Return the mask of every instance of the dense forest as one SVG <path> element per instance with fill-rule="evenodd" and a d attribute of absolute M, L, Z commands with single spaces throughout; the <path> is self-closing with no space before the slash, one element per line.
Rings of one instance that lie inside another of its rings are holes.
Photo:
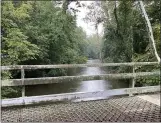
<path fill-rule="evenodd" d="M 60 3 L 53 1 L 29 1 L 25 2 L 19 1 L 14 2 L 8 1 L 4 1 L 2 4 L 2 20 L 1 24 L 2 34 L 1 32 L 2 40 L 2 66 L 9 65 L 19 65 L 24 64 L 22 65 L 29 64 L 35 65 L 48 64 L 60 64 L 81 63 L 85 63 L 87 59 L 84 54 L 84 44 L 86 36 L 82 29 L 76 26 L 76 20 L 75 11 L 67 11 L 67 6 L 68 6 L 66 2 L 63 3 L 63 7 L 60 7 Z M 28 73 L 26 73 L 25 77 L 31 77 L 57 75 L 61 75 L 65 74 L 65 70 L 60 69 L 56 70 L 46 70 L 42 71 L 38 70 Z M 12 77 L 16 77 L 20 76 L 20 72 L 9 73 L 4 71 L 2 74 L 2 78 Z M 2 96 L 3 94 L 3 88 L 2 90 Z M 4 93 L 8 93 L 8 91 Z"/>
<path fill-rule="evenodd" d="M 89 12 L 84 19 L 87 22 L 94 23 L 96 33 L 92 35 L 88 36 L 82 27 L 78 27 L 76 23 L 77 17 L 76 13 L 79 11 L 76 9 L 83 6 L 80 1 L 76 1 L 76 8 L 67 8 L 73 2 L 65 0 L 63 1 L 3 1 L 1 9 L 2 11 L 1 18 L 1 35 L 2 39 L 1 46 L 1 66 L 14 65 L 33 65 L 56 64 L 86 63 L 87 58 L 100 59 L 104 62 L 116 62 L 114 63 L 123 62 L 157 61 L 156 55 L 154 51 L 155 48 L 149 36 L 148 29 L 144 15 L 141 9 L 141 6 L 138 1 L 128 1 L 124 0 L 120 1 L 100 1 L 94 2 L 90 5 L 85 7 L 89 8 Z M 161 45 L 160 40 L 160 24 L 161 20 L 160 13 L 161 9 L 160 5 L 160 1 L 157 0 L 153 1 L 145 1 L 144 4 L 145 9 L 149 17 L 153 32 L 156 49 L 159 53 Z M 37 70 L 26 72 L 25 77 L 30 77 L 66 75 L 66 69 L 57 69 L 47 70 L 49 69 L 41 71 Z M 2 88 L 2 97 L 12 97 L 19 92 L 19 88 L 12 88 Z M 20 77 L 20 71 L 14 72 L 3 71 L 2 74 L 2 79 Z M 149 67 L 140 67 L 136 68 L 136 71 L 144 71 L 149 70 L 153 71 L 159 69 L 159 66 L 153 67 Z M 116 72 L 131 71 L 129 68 L 113 68 Z M 98 28 L 101 23 L 104 29 L 103 35 L 98 34 Z M 156 82 L 147 81 L 143 84 L 148 84 L 153 85 L 158 84 L 158 81 Z M 142 85 L 143 83 L 138 83 Z"/>
<path fill-rule="evenodd" d="M 103 56 L 106 61 L 109 61 L 109 59 L 113 62 L 121 62 L 142 61 L 157 61 L 157 60 L 154 54 L 148 34 L 148 31 L 146 23 L 138 2 L 126 1 L 122 1 L 118 3 L 112 2 L 111 2 L 104 4 L 104 9 L 108 9 L 108 12 L 105 13 L 106 16 L 110 16 L 110 18 L 106 17 L 106 19 L 104 25 L 105 25 L 104 44 L 105 44 L 103 48 L 104 56 Z M 160 10 L 160 1 L 147 1 L 149 2 L 144 2 L 145 4 L 145 8 L 149 16 L 151 24 L 153 29 L 154 37 L 156 44 L 157 50 L 159 53 L 161 44 L 160 41 Z M 117 8 L 116 6 L 115 4 L 117 4 Z M 122 49 L 127 49 L 125 50 Z M 133 55 L 133 60 L 132 58 Z"/>
<path fill-rule="evenodd" d="M 160 14 L 161 8 L 161 4 L 159 0 L 141 2 L 139 1 L 129 1 L 123 0 L 121 1 L 100 1 L 94 2 L 88 7 L 89 11 L 85 19 L 91 22 L 95 25 L 96 33 L 98 36 L 98 27 L 101 23 L 104 28 L 103 36 L 99 42 L 100 42 L 101 49 L 99 54 L 101 54 L 99 58 L 104 62 L 109 63 L 114 62 L 112 63 L 129 62 L 145 62 L 160 61 L 159 55 L 161 56 L 160 52 L 161 48 L 160 35 L 160 25 L 161 19 Z M 159 78 L 152 77 L 145 79 L 140 79 L 136 80 L 139 86 L 148 85 L 152 85 L 159 84 Z M 159 66 L 151 67 L 153 66 L 145 66 L 141 67 L 136 67 L 135 70 L 136 72 L 141 71 L 154 71 L 159 70 Z M 116 72 L 132 72 L 132 69 L 128 67 L 114 67 L 110 69 Z M 147 14 L 148 18 L 147 18 L 152 28 L 152 34 L 150 34 L 150 29 L 145 16 L 147 16 L 143 12 L 143 8 Z M 157 79 L 157 81 L 154 80 Z"/>
<path fill-rule="evenodd" d="M 104 62 L 144 62 L 148 61 L 150 62 L 154 61 L 158 61 L 154 51 L 156 46 L 157 53 L 161 56 L 159 51 L 161 50 L 160 33 L 160 24 L 161 20 L 160 13 L 161 9 L 160 5 L 160 1 L 147 1 L 143 3 L 145 7 L 144 9 L 148 15 L 152 27 L 155 43 L 155 47 L 153 46 L 151 39 L 151 34 L 149 37 L 149 29 L 143 12 L 140 3 L 137 1 L 129 1 L 123 0 L 118 2 L 114 1 L 108 1 L 101 5 L 104 12 L 105 17 L 103 22 L 104 26 L 104 35 L 103 40 L 104 44 L 102 50 L 102 51 Z M 146 84 L 151 85 L 159 84 L 159 77 L 157 82 L 152 80 L 156 78 L 151 77 L 144 80 L 142 84 L 142 79 L 138 79 L 136 84 L 144 86 L 142 85 Z M 135 68 L 135 71 L 154 71 L 158 69 L 159 71 L 159 66 L 151 67 L 153 66 L 142 66 L 144 67 L 139 67 Z M 117 70 L 120 71 L 132 71 L 131 69 L 125 68 L 121 68 Z"/>
<path fill-rule="evenodd" d="M 65 8 L 57 7 L 57 3 L 48 1 L 48 2 L 39 1 L 31 2 L 17 2 L 13 3 L 11 1 L 7 2 L 2 2 L 2 54 L 3 56 L 2 61 L 2 65 L 29 64 L 55 64 L 62 63 L 62 64 L 66 63 L 70 64 L 71 63 L 80 63 L 84 62 L 85 58 L 82 51 L 83 45 L 82 41 L 84 40 L 82 29 L 76 26 L 76 17 L 69 12 L 66 12 Z"/>

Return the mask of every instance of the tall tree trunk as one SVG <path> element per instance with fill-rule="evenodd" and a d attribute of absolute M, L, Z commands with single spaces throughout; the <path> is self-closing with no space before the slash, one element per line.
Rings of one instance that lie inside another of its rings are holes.
<path fill-rule="evenodd" d="M 99 54 L 99 58 L 102 62 L 102 60 L 101 47 L 101 42 L 99 37 L 98 26 L 97 28 L 97 36 L 98 44 Z"/>
<path fill-rule="evenodd" d="M 140 0 L 139 2 L 141 10 L 146 21 L 147 26 L 148 30 L 148 34 L 150 39 L 151 40 L 154 51 L 156 57 L 158 61 L 159 62 L 160 62 L 160 58 L 157 52 L 154 38 L 152 29 L 151 24 L 150 22 L 147 14 L 142 1 Z"/>
<path fill-rule="evenodd" d="M 63 6 L 62 4 L 63 11 L 66 15 L 66 12 L 68 8 L 68 5 L 71 3 L 67 0 L 63 0 Z"/>
<path fill-rule="evenodd" d="M 114 14 L 117 26 L 117 34 L 119 31 L 119 24 L 117 14 L 117 1 L 115 1 L 115 3 Z"/>
<path fill-rule="evenodd" d="M 110 1 L 109 3 L 109 1 L 105 1 L 105 3 L 104 5 L 104 1 L 100 3 L 102 4 L 101 5 L 107 17 L 107 20 L 110 25 L 111 25 L 111 16 L 109 6 Z"/>
<path fill-rule="evenodd" d="M 95 27 L 96 32 L 97 36 L 98 45 L 97 46 L 99 51 L 99 55 L 98 53 L 99 57 L 98 55 L 99 58 L 102 62 L 102 58 L 101 47 L 101 41 L 99 37 L 99 33 L 98 28 L 99 24 L 96 24 Z"/>

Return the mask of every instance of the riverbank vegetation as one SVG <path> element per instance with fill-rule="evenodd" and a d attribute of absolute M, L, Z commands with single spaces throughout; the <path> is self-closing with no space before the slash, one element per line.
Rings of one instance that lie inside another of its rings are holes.
<path fill-rule="evenodd" d="M 94 23 L 96 34 L 87 36 L 85 31 L 80 27 L 78 27 L 76 23 L 77 17 L 76 13 L 78 12 L 77 8 L 82 7 L 77 0 L 76 8 L 69 8 L 71 1 L 63 0 L 65 1 L 2 1 L 1 28 L 1 35 L 2 39 L 1 46 L 1 66 L 14 65 L 33 65 L 56 64 L 86 63 L 88 58 L 96 59 L 100 59 L 104 62 L 112 62 L 116 63 L 123 62 L 142 62 L 149 61 L 147 62 L 157 61 L 155 49 L 152 38 L 149 35 L 149 29 L 146 22 L 145 16 L 142 12 L 142 9 L 138 1 L 128 1 L 124 0 L 120 1 L 98 1 L 86 7 L 90 9 L 85 18 L 86 21 Z M 161 23 L 160 13 L 161 9 L 159 0 L 155 0 L 153 1 L 144 1 L 145 9 L 149 17 L 150 23 L 152 27 L 156 49 L 157 53 L 161 50 L 160 33 L 160 21 Z M 44 77 L 50 76 L 67 75 L 67 69 L 54 69 L 50 70 L 41 70 L 25 71 L 25 78 Z M 20 88 L 12 88 L 8 87 L 6 88 L 2 88 L 2 98 L 18 95 Z M 140 86 L 147 85 L 154 85 L 158 84 L 160 78 L 151 78 L 147 79 L 138 79 L 136 85 Z M 11 78 L 20 78 L 20 71 L 14 71 L 10 72 L 2 72 L 2 79 Z M 152 66 L 136 67 L 135 72 L 142 71 L 154 71 L 159 70 L 159 66 L 151 67 Z M 132 68 L 111 68 L 116 72 L 131 72 Z M 104 32 L 101 36 L 98 32 L 98 28 L 101 23 L 104 29 Z"/>
<path fill-rule="evenodd" d="M 1 45 L 2 49 L 1 66 L 10 65 L 23 65 L 27 64 L 28 65 L 57 64 L 85 63 L 87 59 L 84 53 L 84 43 L 86 36 L 85 32 L 81 28 L 76 25 L 76 13 L 75 15 L 76 10 L 72 10 L 68 11 L 68 1 L 61 3 L 54 1 L 14 1 L 16 2 L 8 1 L 2 1 L 2 25 L 1 27 L 2 31 L 1 35 L 2 37 L 2 41 Z M 51 76 L 62 75 L 66 74 L 66 69 L 58 69 L 56 70 L 35 70 L 29 73 L 27 72 L 25 73 L 25 77 Z M 9 78 L 20 77 L 20 71 L 16 72 L 10 72 L 12 73 L 4 72 L 2 74 L 2 79 Z M 4 94 L 10 95 L 9 92 L 13 92 L 14 89 L 7 89 L 7 91 L 2 89 L 2 98 Z M 62 7 L 59 5 L 62 4 Z"/>
<path fill-rule="evenodd" d="M 102 40 L 101 55 L 101 60 L 106 63 L 135 62 L 147 62 L 158 61 L 157 51 L 159 53 L 161 45 L 160 38 L 160 24 L 161 20 L 160 15 L 161 5 L 160 1 L 155 0 L 153 1 L 129 1 L 124 0 L 120 1 L 101 1 L 93 2 L 89 7 L 89 15 L 87 15 L 86 19 L 92 21 L 96 28 L 96 32 L 98 32 L 98 27 L 101 23 L 104 28 L 104 32 Z M 159 84 L 160 77 L 155 80 L 153 76 L 152 78 L 142 79 L 136 79 L 136 86 L 155 85 Z M 159 65 L 154 67 L 150 66 L 135 67 L 135 72 L 144 71 L 155 71 L 160 69 Z M 115 72 L 132 72 L 132 68 L 128 67 L 112 67 L 108 70 Z M 150 24 L 152 27 L 152 34 L 150 31 Z M 148 19 L 151 22 L 148 25 Z M 154 38 L 151 36 L 154 35 Z M 143 11 L 145 8 L 145 13 L 144 11 Z M 158 55 L 161 56 L 161 54 Z"/>
<path fill-rule="evenodd" d="M 49 1 L 48 2 L 40 1 L 25 2 L 19 1 L 15 2 L 7 1 L 3 1 L 2 4 L 2 61 L 2 65 L 10 65 L 33 64 L 31 65 L 38 64 L 36 65 L 43 64 L 59 64 L 82 63 L 87 62 L 82 50 L 84 38 L 87 38 L 79 33 L 83 33 L 82 29 L 76 25 L 76 16 L 69 11 L 65 10 L 66 5 L 63 8 L 59 7 L 57 2 L 53 2 Z"/>
<path fill-rule="evenodd" d="M 104 25 L 104 38 L 103 36 L 104 44 L 102 50 L 103 58 L 104 62 L 148 62 L 157 61 L 157 60 L 151 40 L 151 37 L 147 34 L 149 33 L 149 29 L 143 13 L 141 9 L 140 3 L 137 1 L 129 1 L 124 0 L 120 1 L 108 1 L 103 4 L 102 8 L 104 11 L 104 15 L 106 15 L 103 25 Z M 160 1 L 145 1 L 144 3 L 145 9 L 149 17 L 152 28 L 157 52 L 159 53 L 161 45 L 160 38 L 160 21 L 161 23 L 160 12 L 161 8 L 160 5 Z M 140 86 L 149 85 L 155 85 L 159 84 L 159 77 L 154 79 L 154 77 L 150 77 L 152 78 L 144 79 L 137 79 L 136 81 L 136 85 Z M 150 66 L 136 67 L 135 70 L 136 72 L 141 71 L 155 71 L 160 69 L 159 65 L 154 67 Z M 131 72 L 132 70 L 125 69 L 121 68 L 122 69 L 117 69 L 117 71 L 122 71 Z"/>
<path fill-rule="evenodd" d="M 104 42 L 103 53 L 104 53 L 103 57 L 106 62 L 109 58 L 112 62 L 121 62 L 142 61 L 157 61 L 157 60 L 153 51 L 153 47 L 150 45 L 152 45 L 148 35 L 148 29 L 143 14 L 141 10 L 138 2 L 126 1 L 124 0 L 116 3 L 115 1 L 111 2 L 107 2 L 104 5 L 103 9 L 109 9 L 104 11 L 106 15 L 111 17 L 106 17 L 104 24 L 105 28 L 104 33 Z M 147 10 L 153 30 L 154 37 L 156 44 L 157 50 L 159 53 L 161 44 L 160 41 L 160 10 L 160 2 L 158 1 L 147 1 L 149 2 L 144 2 L 145 6 L 146 11 Z"/>

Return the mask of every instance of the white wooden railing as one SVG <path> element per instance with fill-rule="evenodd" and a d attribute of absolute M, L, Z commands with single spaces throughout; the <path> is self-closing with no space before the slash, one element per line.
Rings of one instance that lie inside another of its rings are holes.
<path fill-rule="evenodd" d="M 129 63 L 108 63 L 88 64 L 70 64 L 50 65 L 23 65 L 5 66 L 1 66 L 1 70 L 15 70 L 17 69 L 21 70 L 21 79 L 14 79 L 2 80 L 1 86 L 22 86 L 22 97 L 19 98 L 5 99 L 2 100 L 2 107 L 4 106 L 23 105 L 50 101 L 51 102 L 66 100 L 81 99 L 88 97 L 92 97 L 104 95 L 112 96 L 113 95 L 120 95 L 127 94 L 131 96 L 134 94 L 139 93 L 155 92 L 160 91 L 160 86 L 139 87 L 135 88 L 135 79 L 140 78 L 138 77 L 156 76 L 160 76 L 160 71 L 152 72 L 140 72 L 136 73 L 135 71 L 135 67 L 139 66 L 148 65 L 161 65 L 157 62 L 133 62 Z M 105 79 L 132 79 L 132 88 L 115 89 L 103 91 L 91 92 L 78 92 L 74 93 L 56 94 L 49 95 L 35 96 L 26 97 L 25 94 L 25 85 L 29 85 L 46 84 L 56 83 L 72 81 L 76 81 L 81 80 L 79 81 L 94 80 L 102 80 Z M 133 72 L 131 73 L 107 74 L 95 75 L 91 75 L 71 76 L 49 77 L 37 78 L 25 78 L 25 70 L 28 69 L 41 69 L 62 68 L 68 68 L 89 67 L 103 67 L 105 66 L 129 66 L 133 67 Z"/>

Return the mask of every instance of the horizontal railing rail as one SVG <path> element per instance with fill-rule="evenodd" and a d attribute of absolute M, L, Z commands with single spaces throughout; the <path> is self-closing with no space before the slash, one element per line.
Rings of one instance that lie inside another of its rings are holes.
<path fill-rule="evenodd" d="M 160 91 L 160 86 L 140 87 L 135 88 L 135 79 L 142 77 L 156 76 L 160 76 L 160 71 L 146 72 L 139 72 L 135 73 L 135 68 L 136 66 L 155 65 L 160 65 L 160 63 L 158 62 L 132 62 L 130 63 L 108 63 L 88 64 L 70 64 L 50 65 L 19 65 L 5 66 L 1 66 L 1 70 L 21 70 L 21 79 L 12 79 L 2 80 L 2 86 L 22 86 L 22 97 L 19 98 L 5 99 L 2 100 L 2 105 L 5 106 L 17 105 L 38 103 L 44 101 L 58 101 L 66 99 L 66 100 L 77 99 L 82 99 L 83 97 L 87 97 L 104 94 L 105 95 L 116 95 L 129 94 L 130 96 L 136 93 L 138 93 L 155 92 Z M 57 83 L 72 81 L 77 81 L 98 80 L 103 80 L 106 79 L 132 79 L 132 87 L 130 88 L 116 89 L 103 91 L 95 92 L 86 92 L 62 94 L 57 94 L 47 95 L 37 96 L 25 97 L 25 86 L 28 85 L 46 84 Z M 119 73 L 111 74 L 91 75 L 71 76 L 48 77 L 38 78 L 25 78 L 25 69 L 42 69 L 63 68 L 68 68 L 89 67 L 105 67 L 105 66 L 109 67 L 120 66 L 128 66 L 133 67 L 133 69 L 132 73 Z M 19 101 L 17 102 L 14 101 Z"/>
<path fill-rule="evenodd" d="M 19 65 L 5 66 L 1 66 L 1 70 L 9 70 L 24 69 L 44 69 L 59 68 L 71 68 L 86 67 L 103 67 L 107 66 L 107 67 L 111 66 L 109 67 L 120 66 L 132 66 L 147 65 L 159 65 L 159 62 L 129 62 L 131 63 L 127 62 L 129 63 L 103 63 L 87 64 L 66 64 L 50 65 Z"/>
<path fill-rule="evenodd" d="M 46 84 L 59 83 L 73 81 L 80 81 L 97 80 L 114 79 L 128 79 L 135 78 L 135 79 L 140 77 L 149 76 L 158 76 L 160 75 L 160 71 L 156 71 L 158 72 L 145 72 L 133 73 L 135 74 L 131 73 L 127 73 L 113 74 L 109 74 L 93 75 L 89 75 L 73 76 L 66 76 L 54 77 L 50 77 L 34 78 L 28 78 L 24 79 L 23 83 L 22 84 L 22 79 L 14 79 L 6 80 L 2 80 L 2 86 L 14 86 L 31 85 Z"/>
<path fill-rule="evenodd" d="M 148 87 L 143 87 L 131 88 L 127 88 L 115 89 L 102 91 L 90 92 L 78 92 L 74 93 L 56 94 L 46 95 L 38 96 L 24 97 L 8 99 L 3 99 L 2 102 L 2 107 L 14 106 L 23 105 L 35 104 L 44 103 L 48 103 L 60 101 L 75 101 L 73 102 L 80 101 L 84 101 L 85 98 L 101 97 L 98 99 L 103 99 L 107 98 L 111 96 L 125 95 L 136 94 L 141 94 L 149 92 L 159 92 L 160 90 L 160 86 L 150 86 Z"/>

